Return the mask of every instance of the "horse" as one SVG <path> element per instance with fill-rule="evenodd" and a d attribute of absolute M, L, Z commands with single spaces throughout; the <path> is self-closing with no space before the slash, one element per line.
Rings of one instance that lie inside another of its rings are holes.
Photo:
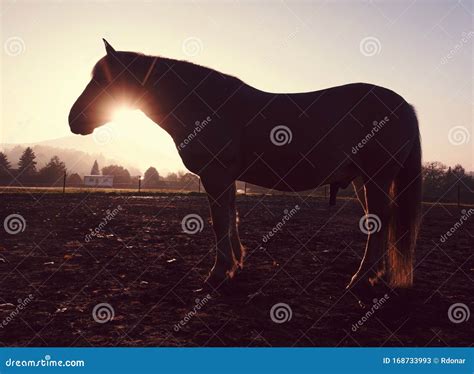
<path fill-rule="evenodd" d="M 413 283 L 413 261 L 421 214 L 421 146 L 418 122 L 414 107 L 392 90 L 368 83 L 353 83 L 304 93 L 271 93 L 254 88 L 235 77 L 190 62 L 126 51 L 117 51 L 104 39 L 106 54 L 93 67 L 91 80 L 72 106 L 68 118 L 71 131 L 76 134 L 87 135 L 111 120 L 114 107 L 126 105 L 141 111 L 170 135 L 186 168 L 200 178 L 207 194 L 216 244 L 215 262 L 205 282 L 216 287 L 231 280 L 243 266 L 246 253 L 239 237 L 235 201 L 237 180 L 280 191 L 299 192 L 329 184 L 335 187 L 352 184 L 363 211 L 362 221 L 367 237 L 363 259 L 346 287 L 352 289 L 358 285 L 370 289 L 384 284 L 394 289 L 411 287 Z"/>

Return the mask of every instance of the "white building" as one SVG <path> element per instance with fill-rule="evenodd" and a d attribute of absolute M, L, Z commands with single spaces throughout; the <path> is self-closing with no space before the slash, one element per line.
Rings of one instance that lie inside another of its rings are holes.
<path fill-rule="evenodd" d="M 91 187 L 113 187 L 113 182 L 114 176 L 110 175 L 87 175 L 89 176 L 84 176 L 84 186 Z"/>

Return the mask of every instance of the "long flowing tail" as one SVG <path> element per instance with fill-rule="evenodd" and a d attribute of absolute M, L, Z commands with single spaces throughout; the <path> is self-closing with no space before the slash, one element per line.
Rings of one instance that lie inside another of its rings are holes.
<path fill-rule="evenodd" d="M 418 127 L 418 123 L 414 109 L 412 107 L 413 112 L 410 120 L 415 121 L 416 129 L 416 135 L 410 152 L 403 166 L 394 180 L 392 186 L 390 193 L 394 202 L 392 218 L 390 222 L 388 237 L 388 266 L 387 268 L 391 287 L 404 288 L 411 287 L 413 283 L 413 266 L 415 246 L 421 221 L 421 202 L 422 198 L 421 151 L 420 136 Z"/>

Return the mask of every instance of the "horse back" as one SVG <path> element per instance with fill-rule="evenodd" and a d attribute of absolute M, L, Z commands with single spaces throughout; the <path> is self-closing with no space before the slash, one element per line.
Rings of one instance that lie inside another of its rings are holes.
<path fill-rule="evenodd" d="M 262 97 L 251 102 L 258 102 L 261 109 L 255 106 L 252 119 L 243 125 L 241 133 L 241 150 L 243 178 L 253 183 L 262 180 L 278 189 L 285 190 L 290 186 L 296 189 L 309 189 L 321 184 L 350 180 L 357 175 L 356 161 L 350 150 L 373 129 L 374 123 L 390 117 L 392 128 L 398 122 L 397 115 L 409 106 L 402 97 L 390 90 L 370 84 L 357 83 L 312 92 L 288 94 L 280 94 L 260 93 Z M 282 128 L 289 134 L 286 142 L 279 142 L 272 138 L 272 131 L 276 128 Z M 387 130 L 384 134 L 379 139 L 391 149 L 392 131 Z"/>

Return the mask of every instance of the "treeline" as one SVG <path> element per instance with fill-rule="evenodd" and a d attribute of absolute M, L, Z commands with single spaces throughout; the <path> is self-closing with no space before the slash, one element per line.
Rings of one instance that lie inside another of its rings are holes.
<path fill-rule="evenodd" d="M 20 157 L 17 168 L 13 168 L 5 153 L 0 152 L 0 184 L 5 185 L 51 186 L 61 186 L 63 183 L 64 175 L 66 175 L 66 185 L 71 186 L 78 187 L 83 185 L 83 179 L 79 174 L 75 173 L 68 174 L 66 166 L 64 162 L 60 160 L 58 156 L 53 156 L 45 166 L 39 169 L 37 167 L 36 156 L 32 148 L 27 147 Z M 140 178 L 142 188 L 171 188 L 193 190 L 197 190 L 199 186 L 199 181 L 198 177 L 190 173 L 171 173 L 164 177 L 161 176 L 155 167 L 149 167 L 146 171 L 143 177 L 139 176 L 132 176 L 128 170 L 122 166 L 118 165 L 110 165 L 100 168 L 96 159 L 91 168 L 90 175 L 110 175 L 114 176 L 114 186 L 123 188 L 136 187 Z"/>
<path fill-rule="evenodd" d="M 5 184 L 28 184 L 39 183 L 53 185 L 57 185 L 62 184 L 62 179 L 66 170 L 65 163 L 60 160 L 58 156 L 53 156 L 47 164 L 38 170 L 37 165 L 36 156 L 31 147 L 27 147 L 19 159 L 17 168 L 13 169 L 6 155 L 2 152 L 0 152 L 0 183 Z"/>
<path fill-rule="evenodd" d="M 67 174 L 66 164 L 54 155 L 47 164 L 38 170 L 37 168 L 36 155 L 29 146 L 24 151 L 20 158 L 16 169 L 12 168 L 10 163 L 5 154 L 0 151 L 0 184 L 9 185 L 57 186 L 62 185 L 65 173 L 67 175 L 66 185 L 78 187 L 83 185 L 83 178 L 77 173 Z M 459 163 L 453 167 L 449 167 L 440 162 L 428 162 L 423 165 L 422 172 L 424 201 L 458 202 L 458 197 L 462 203 L 474 203 L 474 179 L 472 173 L 468 173 Z M 155 167 L 149 167 L 143 176 L 131 176 L 127 169 L 119 165 L 110 165 L 100 168 L 96 159 L 91 168 L 90 175 L 114 175 L 114 187 L 121 188 L 136 188 L 140 182 L 142 188 L 155 189 L 171 189 L 197 191 L 199 187 L 199 179 L 196 175 L 189 173 L 171 173 L 164 177 L 160 175 Z M 257 186 L 248 184 L 246 192 L 255 193 L 271 193 L 276 192 Z M 353 196 L 352 186 L 340 191 L 340 195 Z M 239 182 L 237 186 L 241 193 L 245 187 L 244 183 Z M 325 186 L 316 191 L 318 195 L 324 194 Z"/>
<path fill-rule="evenodd" d="M 424 164 L 422 171 L 423 173 L 423 192 L 425 201 L 442 201 L 457 202 L 458 194 L 461 202 L 470 203 L 474 203 L 474 179 L 472 174 L 467 173 L 462 166 L 458 164 L 453 167 L 449 167 L 440 162 L 428 162 Z"/>
<path fill-rule="evenodd" d="M 474 204 L 474 178 L 472 173 L 467 173 L 462 166 L 458 164 L 453 167 L 449 167 L 442 163 L 436 161 L 425 163 L 422 168 L 423 186 L 423 200 L 430 202 L 458 202 L 458 198 L 461 203 Z M 317 196 L 325 196 L 329 199 L 329 186 L 324 186 L 314 190 L 307 191 L 306 193 Z M 248 184 L 247 191 L 251 193 L 280 193 L 280 192 L 269 190 L 262 187 Z M 339 191 L 338 196 L 354 197 L 353 187 L 350 184 L 348 187 Z"/>

